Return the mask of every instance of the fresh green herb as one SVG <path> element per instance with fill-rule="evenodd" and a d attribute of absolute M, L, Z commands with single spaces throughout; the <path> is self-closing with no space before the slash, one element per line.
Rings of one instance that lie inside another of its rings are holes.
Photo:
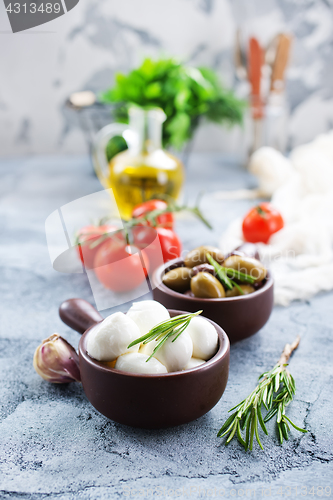
<path fill-rule="evenodd" d="M 230 280 L 234 287 L 236 287 L 238 291 L 241 294 L 239 295 L 244 295 L 244 291 L 242 289 L 237 283 L 232 280 Z"/>
<path fill-rule="evenodd" d="M 298 346 L 301 338 L 298 336 L 292 345 L 287 343 L 277 364 L 269 371 L 262 374 L 258 380 L 262 379 L 252 393 L 240 403 L 228 411 L 234 411 L 222 426 L 217 435 L 219 438 L 228 435 L 225 444 L 228 444 L 233 438 L 236 435 L 240 443 L 247 449 L 252 450 L 254 435 L 261 449 L 263 448 L 259 435 L 258 422 L 264 433 L 268 435 L 265 424 L 277 414 L 277 427 L 280 444 L 284 439 L 288 439 L 289 423 L 297 430 L 306 434 L 307 431 L 295 425 L 285 414 L 285 410 L 292 400 L 296 390 L 294 379 L 287 369 L 289 359 L 292 353 Z M 268 412 L 263 419 L 262 412 L 263 406 Z M 245 440 L 240 432 L 246 427 Z"/>
<path fill-rule="evenodd" d="M 206 253 L 206 257 L 209 263 L 213 266 L 216 273 L 221 282 L 227 289 L 231 290 L 233 287 L 233 285 L 230 279 L 229 279 L 225 270 L 227 268 L 224 268 L 218 264 L 212 256 L 208 253 Z"/>
<path fill-rule="evenodd" d="M 206 255 L 208 261 L 214 268 L 216 274 L 222 283 L 227 289 L 231 290 L 234 285 L 238 288 L 237 284 L 229 278 L 234 278 L 239 280 L 239 281 L 251 284 L 255 283 L 255 278 L 249 275 L 233 269 L 224 267 L 219 264 L 208 252 Z M 242 293 L 243 295 L 243 290 Z"/>
<path fill-rule="evenodd" d="M 115 85 L 101 94 L 100 98 L 103 103 L 120 103 L 115 112 L 117 121 L 128 122 L 128 108 L 130 104 L 136 104 L 143 107 L 156 106 L 162 108 L 167 117 L 163 127 L 163 143 L 165 147 L 171 146 L 179 149 L 191 138 L 201 119 L 205 117 L 208 121 L 230 125 L 241 124 L 245 103 L 237 98 L 233 92 L 222 87 L 216 74 L 213 70 L 206 68 L 197 68 L 185 66 L 175 59 L 169 58 L 154 61 L 147 57 L 139 67 L 131 71 L 126 75 L 122 73 L 117 73 Z"/>
<path fill-rule="evenodd" d="M 247 282 L 245 283 L 253 284 L 256 280 L 257 279 L 245 273 L 229 268 L 223 267 L 226 273 L 229 278 L 235 278 L 242 282 Z"/>
<path fill-rule="evenodd" d="M 146 361 L 148 362 L 155 354 L 160 347 L 165 343 L 167 339 L 173 336 L 172 343 L 176 340 L 187 327 L 193 317 L 197 316 L 204 311 L 201 310 L 194 313 L 190 313 L 176 316 L 160 323 L 153 328 L 146 334 L 132 342 L 128 347 L 129 348 L 140 343 L 146 344 L 154 340 L 158 342 L 152 353 Z"/>

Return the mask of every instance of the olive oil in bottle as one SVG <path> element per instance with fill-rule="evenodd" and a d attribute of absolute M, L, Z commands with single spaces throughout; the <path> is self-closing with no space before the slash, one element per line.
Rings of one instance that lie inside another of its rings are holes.
<path fill-rule="evenodd" d="M 134 206 L 150 199 L 166 195 L 174 199 L 179 198 L 184 180 L 184 167 L 180 160 L 162 149 L 161 141 L 162 137 L 162 124 L 166 118 L 164 112 L 158 108 L 145 109 L 132 106 L 130 110 L 130 129 L 134 132 L 128 150 L 122 152 L 113 157 L 109 164 L 109 172 L 106 181 L 107 187 L 112 188 L 121 217 L 125 219 L 129 219 Z"/>

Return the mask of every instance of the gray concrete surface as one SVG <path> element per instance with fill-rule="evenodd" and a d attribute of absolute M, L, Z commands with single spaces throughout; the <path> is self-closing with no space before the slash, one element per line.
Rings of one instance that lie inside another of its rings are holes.
<path fill-rule="evenodd" d="M 32 366 L 33 353 L 39 342 L 57 330 L 76 347 L 80 336 L 63 325 L 58 317 L 58 305 L 66 298 L 77 296 L 93 301 L 86 275 L 64 275 L 53 270 L 49 260 L 44 231 L 44 223 L 47 216 L 63 204 L 100 189 L 87 158 L 30 158 L 1 161 L 0 245 L 0 320 L 1 324 L 0 343 L 0 498 L 79 500 L 129 498 L 236 498 L 333 497 L 332 357 L 333 353 L 333 322 L 332 293 L 323 294 L 306 303 L 294 303 L 288 308 L 275 308 L 267 325 L 255 336 L 232 346 L 229 382 L 221 400 L 207 415 L 189 424 L 165 430 L 151 431 L 129 428 L 108 420 L 98 413 L 87 400 L 80 384 L 64 386 L 51 385 L 39 378 Z M 289 441 L 280 446 L 275 435 L 273 421 L 268 425 L 271 435 L 263 438 L 264 452 L 257 445 L 252 453 L 244 451 L 237 441 L 226 447 L 215 435 L 230 409 L 253 389 L 258 375 L 276 362 L 285 343 L 293 340 L 298 332 L 302 337 L 301 345 L 291 360 L 290 367 L 297 384 L 296 398 L 286 412 L 294 421 L 309 431 L 304 435 L 292 430 Z M 216 243 L 223 229 L 232 218 L 246 210 L 252 202 L 218 202 L 210 193 L 218 189 L 230 189 L 254 186 L 254 180 L 233 161 L 217 156 L 196 156 L 191 159 L 188 171 L 187 194 L 192 201 L 201 189 L 207 190 L 201 207 L 214 224 L 214 231 L 210 232 L 194 220 L 181 219 L 177 224 L 185 249 L 201 243 Z"/>

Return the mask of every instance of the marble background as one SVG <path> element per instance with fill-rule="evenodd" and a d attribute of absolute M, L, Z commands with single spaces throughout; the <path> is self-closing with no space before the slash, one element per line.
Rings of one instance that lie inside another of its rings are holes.
<path fill-rule="evenodd" d="M 81 132 L 75 121 L 64 110 L 64 101 L 71 92 L 83 89 L 100 90 L 110 85 L 117 70 L 125 71 L 139 63 L 144 55 L 176 55 L 195 65 L 207 65 L 215 68 L 226 85 L 235 87 L 240 94 L 244 93 L 244 85 L 235 79 L 233 61 L 233 51 L 236 27 L 240 26 L 244 33 L 254 31 L 264 45 L 281 29 L 293 32 L 295 37 L 291 62 L 288 72 L 287 90 L 291 113 L 288 127 L 289 147 L 311 140 L 315 135 L 329 129 L 333 122 L 333 0 L 123 0 L 119 2 L 112 0 L 81 0 L 75 8 L 64 16 L 37 28 L 12 35 L 2 1 L 0 7 L 0 155 L 55 153 L 85 153 L 86 145 Z M 241 149 L 244 136 L 241 130 L 227 131 L 216 126 L 208 125 L 201 128 L 195 139 L 195 149 L 234 152 Z"/>

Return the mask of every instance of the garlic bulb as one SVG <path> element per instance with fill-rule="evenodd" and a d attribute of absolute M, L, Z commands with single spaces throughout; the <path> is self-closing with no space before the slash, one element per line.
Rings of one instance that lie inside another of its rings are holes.
<path fill-rule="evenodd" d="M 63 338 L 57 334 L 53 334 L 48 338 L 44 340 L 40 346 L 38 346 L 35 352 L 33 360 L 33 365 L 37 373 L 44 379 L 53 383 L 67 383 L 75 381 L 80 381 L 79 358 L 74 348 Z"/>
<path fill-rule="evenodd" d="M 140 330 L 141 336 L 146 334 L 154 327 L 161 322 L 170 318 L 169 312 L 163 305 L 156 301 L 152 300 L 144 300 L 146 301 L 134 302 L 133 304 L 127 313 L 127 317 L 131 318 L 138 326 Z"/>
<path fill-rule="evenodd" d="M 193 357 L 198 358 L 205 360 L 209 359 L 216 353 L 218 344 L 218 336 L 217 332 L 215 328 L 210 322 L 203 318 L 199 316 L 192 318 L 192 319 L 189 325 L 185 330 L 189 335 L 193 343 Z"/>
<path fill-rule="evenodd" d="M 155 353 L 154 357 L 158 359 L 162 364 L 166 366 L 168 372 L 172 372 L 182 370 L 187 365 L 190 360 L 192 356 L 193 346 L 191 338 L 185 329 L 177 339 L 173 343 L 172 341 L 175 336 L 169 337 L 159 350 Z"/>
<path fill-rule="evenodd" d="M 258 178 L 259 185 L 259 189 L 261 196 L 271 197 L 277 189 L 288 182 L 295 172 L 292 162 L 278 151 L 276 149 L 269 147 L 261 147 L 252 154 L 249 163 L 249 171 Z"/>
<path fill-rule="evenodd" d="M 167 373 L 166 367 L 159 361 L 153 357 L 147 362 L 148 356 L 141 353 L 129 353 L 118 357 L 115 368 L 119 370 L 132 373 L 151 374 L 158 374 Z"/>
<path fill-rule="evenodd" d="M 87 352 L 91 357 L 100 361 L 111 361 L 115 359 L 119 356 L 127 352 L 137 352 L 139 348 L 139 344 L 129 349 L 126 347 L 133 341 L 140 337 L 140 330 L 133 320 L 122 312 L 116 312 L 105 319 L 95 327 L 92 331 L 88 333 L 87 342 Z"/>

